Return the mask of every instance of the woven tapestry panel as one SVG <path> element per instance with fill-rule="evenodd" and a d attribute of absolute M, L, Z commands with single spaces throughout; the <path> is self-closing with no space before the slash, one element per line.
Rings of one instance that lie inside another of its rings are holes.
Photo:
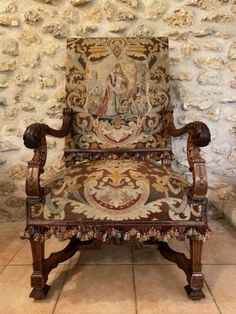
<path fill-rule="evenodd" d="M 168 44 L 168 38 L 131 38 L 72 38 L 67 41 L 66 90 L 66 105 L 74 109 L 75 113 L 71 140 L 67 141 L 67 148 L 155 148 L 170 147 L 170 139 L 165 133 L 165 128 L 163 120 L 163 111 L 170 103 L 169 95 Z"/>

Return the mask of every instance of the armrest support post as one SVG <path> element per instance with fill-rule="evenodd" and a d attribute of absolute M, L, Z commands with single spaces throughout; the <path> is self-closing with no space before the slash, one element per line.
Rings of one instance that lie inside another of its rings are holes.
<path fill-rule="evenodd" d="M 46 162 L 47 156 L 47 150 L 46 135 L 49 135 L 60 138 L 64 137 L 69 134 L 72 120 L 72 116 L 73 112 L 72 109 L 65 108 L 63 111 L 63 121 L 61 129 L 57 130 L 49 127 L 48 125 L 40 123 L 35 123 L 30 125 L 26 130 L 23 137 L 25 146 L 30 149 L 34 149 L 34 154 L 32 160 L 28 162 L 28 173 L 26 181 L 26 192 L 28 197 L 32 196 L 35 197 L 35 196 L 42 197 L 44 191 L 42 187 L 40 187 L 40 176 L 44 171 L 44 167 Z"/>
<path fill-rule="evenodd" d="M 201 157 L 200 152 L 200 148 L 208 145 L 211 139 L 209 128 L 203 122 L 197 121 L 186 124 L 185 126 L 179 129 L 176 129 L 173 119 L 173 112 L 168 110 L 165 114 L 165 120 L 167 126 L 168 134 L 174 137 L 180 136 L 186 133 L 188 134 L 187 147 L 187 157 L 189 165 L 189 169 L 192 173 L 193 177 L 193 182 L 192 186 L 189 191 L 192 198 L 196 200 L 205 200 L 208 186 L 207 183 L 207 173 L 205 165 L 205 160 Z"/>

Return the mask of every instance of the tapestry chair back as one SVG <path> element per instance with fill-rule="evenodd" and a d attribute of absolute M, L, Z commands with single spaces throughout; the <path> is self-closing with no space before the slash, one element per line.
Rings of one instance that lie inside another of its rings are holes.
<path fill-rule="evenodd" d="M 171 149 L 170 137 L 166 134 L 162 111 L 169 106 L 169 94 L 168 39 L 163 37 L 157 38 L 72 38 L 67 41 L 66 90 L 66 106 L 75 111 L 71 136 L 66 141 L 66 147 L 71 149 L 130 149 L 164 149 Z"/>

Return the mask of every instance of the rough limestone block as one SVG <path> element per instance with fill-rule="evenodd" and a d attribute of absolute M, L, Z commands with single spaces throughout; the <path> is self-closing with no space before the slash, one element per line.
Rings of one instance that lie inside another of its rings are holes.
<path fill-rule="evenodd" d="M 0 63 L 0 72 L 14 71 L 16 68 L 16 61 L 11 59 L 4 59 L 6 60 L 1 60 Z"/>
<path fill-rule="evenodd" d="M 223 23 L 227 23 L 232 21 L 233 19 L 233 15 L 228 13 L 220 12 L 214 12 L 212 13 L 211 13 L 202 18 L 203 23 L 204 22 L 208 22 Z"/>
<path fill-rule="evenodd" d="M 98 23 L 102 21 L 101 5 L 100 7 L 100 5 L 96 5 L 83 11 L 83 18 L 90 22 Z"/>
<path fill-rule="evenodd" d="M 0 13 L 15 13 L 17 10 L 17 6 L 16 1 L 1 1 L 0 4 Z"/>
<path fill-rule="evenodd" d="M 231 80 L 230 84 L 231 88 L 236 89 L 236 76 L 235 78 Z"/>
<path fill-rule="evenodd" d="M 235 60 L 236 58 L 236 42 L 232 43 L 229 47 L 228 52 L 228 58 L 232 60 Z"/>
<path fill-rule="evenodd" d="M 7 196 L 5 195 L 9 195 L 17 190 L 17 186 L 13 182 L 6 180 L 8 181 L 0 181 L 0 195 Z"/>
<path fill-rule="evenodd" d="M 182 72 L 176 72 L 172 74 L 171 73 L 171 78 L 172 80 L 185 81 L 191 81 L 192 79 L 192 74 L 188 72 L 180 71 Z"/>
<path fill-rule="evenodd" d="M 135 19 L 136 17 L 136 15 L 130 12 L 124 11 L 119 11 L 118 13 L 117 20 L 120 21 L 131 21 Z"/>
<path fill-rule="evenodd" d="M 175 11 L 169 14 L 168 15 L 164 20 L 168 23 L 169 27 L 170 26 L 176 27 L 174 26 L 180 27 L 184 27 L 191 26 L 193 21 L 193 15 L 192 11 L 179 8 L 181 9 L 176 9 Z"/>
<path fill-rule="evenodd" d="M 25 23 L 32 25 L 34 25 L 42 20 L 42 16 L 39 14 L 37 10 L 32 9 L 27 11 L 26 11 L 24 15 L 24 19 Z"/>
<path fill-rule="evenodd" d="M 194 59 L 194 62 L 197 66 L 208 69 L 223 69 L 225 64 L 224 61 L 221 57 L 210 57 L 205 56 Z"/>
<path fill-rule="evenodd" d="M 1 44 L 1 51 L 3 54 L 7 54 L 11 56 L 18 56 L 19 54 L 19 45 L 17 41 L 13 38 L 10 38 L 6 37 L 8 38 L 3 38 Z"/>
<path fill-rule="evenodd" d="M 2 152 L 14 150 L 19 150 L 21 147 L 7 140 L 2 140 L 4 141 L 0 141 L 0 151 Z"/>
<path fill-rule="evenodd" d="M 54 37 L 60 39 L 64 38 L 68 36 L 68 31 L 66 26 L 65 25 L 58 22 L 56 22 L 48 24 L 43 27 L 43 32 L 50 34 Z"/>
<path fill-rule="evenodd" d="M 188 6 L 198 7 L 202 9 L 208 9 L 206 10 L 210 9 L 216 4 L 217 0 L 186 0 L 188 1 L 184 4 Z"/>
<path fill-rule="evenodd" d="M 205 72 L 201 72 L 198 77 L 198 83 L 201 85 L 214 85 L 218 86 L 222 85 L 222 77 L 218 72 L 212 71 L 203 71 Z"/>
<path fill-rule="evenodd" d="M 123 3 L 132 7 L 133 8 L 138 8 L 139 4 L 139 1 L 137 0 L 116 0 L 119 2 Z"/>
<path fill-rule="evenodd" d="M 7 26 L 17 27 L 19 25 L 19 21 L 17 17 L 11 16 L 0 16 L 0 25 Z"/>
<path fill-rule="evenodd" d="M 91 33 L 95 33 L 98 29 L 99 28 L 95 25 L 85 25 L 87 26 L 82 26 L 75 29 L 75 32 L 77 36 L 85 36 Z"/>
<path fill-rule="evenodd" d="M 200 50 L 200 46 L 190 41 L 188 41 L 184 43 L 183 44 L 181 48 L 181 53 L 185 56 L 191 56 L 195 51 L 199 51 Z"/>
<path fill-rule="evenodd" d="M 145 12 L 146 16 L 146 19 L 154 20 L 161 17 L 167 12 L 168 8 L 168 2 L 165 0 L 154 0 L 156 1 L 152 1 L 149 5 L 149 3 L 147 4 Z"/>
<path fill-rule="evenodd" d="M 115 33 L 120 33 L 124 32 L 127 28 L 127 26 L 125 24 L 121 23 L 114 23 L 113 25 L 112 23 L 109 29 L 110 32 Z"/>
<path fill-rule="evenodd" d="M 80 6 L 88 3 L 92 1 L 90 0 L 71 0 L 71 4 L 74 6 Z"/>
<path fill-rule="evenodd" d="M 42 72 L 44 73 L 39 73 L 37 74 L 37 78 L 39 82 L 40 88 L 49 88 L 54 87 L 56 83 L 56 79 L 54 75 L 50 73 Z"/>
<path fill-rule="evenodd" d="M 41 42 L 41 37 L 35 29 L 29 28 L 31 29 L 26 29 L 20 34 L 19 38 L 21 42 L 27 46 L 34 44 L 40 44 Z"/>

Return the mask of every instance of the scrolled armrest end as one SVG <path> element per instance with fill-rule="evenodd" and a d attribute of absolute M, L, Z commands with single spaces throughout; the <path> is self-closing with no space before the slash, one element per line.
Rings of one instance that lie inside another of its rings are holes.
<path fill-rule="evenodd" d="M 35 124 L 32 124 L 28 127 L 27 128 L 23 136 L 24 144 L 27 148 L 34 149 L 38 148 L 41 144 L 41 140 L 46 134 L 49 127 L 45 124 L 37 123 L 33 123 Z"/>
<path fill-rule="evenodd" d="M 186 126 L 186 131 L 192 136 L 192 140 L 195 146 L 202 147 L 206 146 L 210 143 L 211 139 L 211 136 L 210 131 L 207 125 L 204 123 L 200 121 L 197 121 L 189 123 Z"/>

